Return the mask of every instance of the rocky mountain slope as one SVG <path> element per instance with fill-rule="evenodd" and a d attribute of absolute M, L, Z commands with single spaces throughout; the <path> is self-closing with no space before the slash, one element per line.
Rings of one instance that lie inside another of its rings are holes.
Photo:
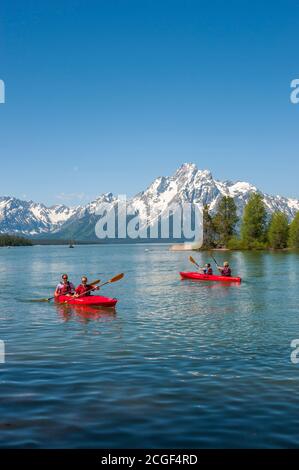
<path fill-rule="evenodd" d="M 153 224 L 156 218 L 166 212 L 172 204 L 195 203 L 208 204 L 212 213 L 216 208 L 218 202 L 223 195 L 233 196 L 240 216 L 252 193 L 260 191 L 254 186 L 246 182 L 221 181 L 214 179 L 210 171 L 206 170 L 199 170 L 195 164 L 185 163 L 170 177 L 160 177 L 154 180 L 148 188 L 128 201 L 128 209 L 132 214 L 138 213 L 142 224 Z M 0 197 L 0 233 L 21 233 L 27 235 L 37 236 L 41 235 L 56 238 L 73 238 L 79 240 L 89 240 L 96 239 L 94 229 L 98 217 L 97 213 L 102 203 L 109 203 L 113 206 L 117 204 L 118 198 L 109 193 L 101 196 L 85 206 L 74 208 L 69 208 L 63 205 L 53 206 L 48 208 L 42 204 L 23 201 L 10 197 Z M 299 208 L 299 200 L 278 196 L 273 196 L 262 193 L 269 214 L 279 210 L 287 214 L 290 220 L 294 217 Z"/>

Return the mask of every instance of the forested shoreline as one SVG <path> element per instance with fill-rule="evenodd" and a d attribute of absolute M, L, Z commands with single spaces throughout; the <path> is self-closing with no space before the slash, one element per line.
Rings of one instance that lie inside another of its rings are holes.
<path fill-rule="evenodd" d="M 237 214 L 237 208 L 233 198 L 226 196 L 221 199 L 219 203 L 215 214 L 211 215 L 209 206 L 205 205 L 203 212 L 204 240 L 203 245 L 201 249 L 218 249 L 243 250 L 261 250 L 270 249 L 274 250 L 299 249 L 299 211 L 293 220 L 290 224 L 288 218 L 284 213 L 278 211 L 269 216 L 261 194 L 255 193 L 250 198 L 245 208 L 241 220 Z"/>
<path fill-rule="evenodd" d="M 3 234 L 4 235 L 0 235 L 0 247 L 15 246 L 32 246 L 32 242 L 28 239 L 27 238 L 13 235 L 9 235 Z"/>
<path fill-rule="evenodd" d="M 268 249 L 277 250 L 284 250 L 288 249 L 295 250 L 299 249 L 299 211 L 295 216 L 293 220 L 289 222 L 287 215 L 282 212 L 277 211 L 270 216 L 267 211 L 262 195 L 258 193 L 253 193 L 245 207 L 241 218 L 239 218 L 237 211 L 237 207 L 233 198 L 226 196 L 222 197 L 219 202 L 215 212 L 211 214 L 209 206 L 205 205 L 203 209 L 203 245 L 200 250 L 217 249 L 240 250 L 264 250 Z M 37 240 L 33 240 L 20 236 L 4 234 L 0 234 L 0 247 L 11 246 L 31 246 L 39 242 Z M 56 240 L 54 244 L 65 244 L 68 242 Z"/>

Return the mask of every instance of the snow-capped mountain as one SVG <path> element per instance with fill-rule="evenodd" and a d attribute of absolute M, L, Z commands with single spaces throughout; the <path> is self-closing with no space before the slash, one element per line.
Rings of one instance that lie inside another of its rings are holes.
<path fill-rule="evenodd" d="M 299 208 L 299 200 L 278 196 L 271 196 L 260 191 L 254 186 L 246 182 L 239 182 L 221 181 L 214 179 L 210 171 L 206 170 L 199 170 L 195 164 L 185 163 L 171 177 L 159 177 L 145 190 L 128 201 L 128 211 L 132 214 L 138 214 L 142 225 L 155 223 L 155 219 L 167 211 L 170 205 L 174 204 L 193 203 L 208 204 L 212 213 L 216 210 L 219 201 L 223 195 L 234 197 L 240 216 L 252 193 L 260 192 L 263 196 L 269 215 L 275 211 L 282 211 L 292 220 Z M 13 233 L 22 233 L 28 235 L 35 235 L 44 234 L 58 238 L 74 238 L 78 240 L 88 240 L 95 239 L 95 224 L 99 217 L 96 213 L 103 203 L 110 203 L 113 208 L 119 200 L 111 193 L 101 195 L 95 200 L 85 206 L 74 208 L 69 208 L 65 206 L 54 206 L 48 208 L 42 204 L 36 204 L 31 201 L 27 202 L 8 197 L 0 198 L 0 232 Z M 147 217 L 150 212 L 151 218 Z"/>
<path fill-rule="evenodd" d="M 73 215 L 76 209 L 69 208 L 63 205 L 56 205 L 51 207 L 47 207 L 43 204 L 35 203 L 31 201 L 25 201 L 11 197 L 0 197 L 0 233 L 11 233 L 31 235 L 47 233 L 57 229 Z"/>
<path fill-rule="evenodd" d="M 276 211 L 283 211 L 291 221 L 299 209 L 299 200 L 286 198 L 279 196 L 271 196 L 263 193 L 254 186 L 246 182 L 241 182 L 219 181 L 214 179 L 210 171 L 206 170 L 199 170 L 195 164 L 184 163 L 176 172 L 172 177 L 159 177 L 143 192 L 135 196 L 131 201 L 131 205 L 135 210 L 145 214 L 148 207 L 154 207 L 154 212 L 161 214 L 166 211 L 170 205 L 175 204 L 190 203 L 207 204 L 212 214 L 216 210 L 219 200 L 224 196 L 229 196 L 234 198 L 240 217 L 252 193 L 259 192 L 263 195 L 265 205 L 270 214 Z"/>

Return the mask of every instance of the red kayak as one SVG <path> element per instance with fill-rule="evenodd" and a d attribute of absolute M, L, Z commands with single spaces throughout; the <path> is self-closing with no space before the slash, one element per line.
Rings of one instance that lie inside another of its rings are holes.
<path fill-rule="evenodd" d="M 70 305 L 83 306 L 93 306 L 110 307 L 114 307 L 116 304 L 118 300 L 114 298 L 108 298 L 108 297 L 92 295 L 88 296 L 84 296 L 77 298 L 71 298 L 68 296 L 61 295 L 55 299 L 56 302 Z"/>
<path fill-rule="evenodd" d="M 203 281 L 211 281 L 232 282 L 236 282 L 240 283 L 242 278 L 238 277 L 232 277 L 217 275 L 209 275 L 196 272 L 180 272 L 181 278 L 184 279 L 189 279 Z"/>

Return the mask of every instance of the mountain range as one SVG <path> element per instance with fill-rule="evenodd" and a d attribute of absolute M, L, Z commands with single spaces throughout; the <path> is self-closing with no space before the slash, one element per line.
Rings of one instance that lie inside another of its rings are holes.
<path fill-rule="evenodd" d="M 157 177 L 145 191 L 139 193 L 128 200 L 128 208 L 131 214 L 139 214 L 140 223 L 149 224 L 154 220 L 148 220 L 147 216 L 149 207 L 154 208 L 154 213 L 162 216 L 171 204 L 195 203 L 208 204 L 212 213 L 216 210 L 219 199 L 225 195 L 233 197 L 237 206 L 239 215 L 242 215 L 243 210 L 252 193 L 258 192 L 262 194 L 269 215 L 276 211 L 283 211 L 291 221 L 299 209 L 299 200 L 280 196 L 272 196 L 264 193 L 250 183 L 242 182 L 221 181 L 214 179 L 210 171 L 206 170 L 199 170 L 194 163 L 185 163 L 170 177 Z M 97 210 L 104 201 L 116 205 L 119 199 L 111 193 L 101 195 L 93 201 L 86 205 L 71 208 L 64 205 L 57 205 L 48 207 L 43 204 L 30 201 L 25 201 L 12 197 L 5 196 L 0 198 L 0 233 L 18 234 L 33 237 L 43 238 L 87 240 L 96 240 L 95 231 L 95 224 L 98 219 Z"/>

